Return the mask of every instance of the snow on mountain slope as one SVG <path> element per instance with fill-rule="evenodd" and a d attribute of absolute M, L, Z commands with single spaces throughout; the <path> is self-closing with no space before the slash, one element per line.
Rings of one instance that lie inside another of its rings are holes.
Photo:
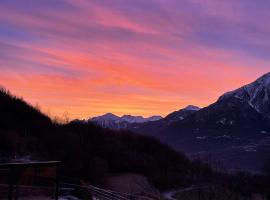
<path fill-rule="evenodd" d="M 219 102 L 233 97 L 238 98 L 245 101 L 249 103 L 250 107 L 251 106 L 260 113 L 261 113 L 269 117 L 270 117 L 270 73 L 267 73 L 253 82 L 233 91 L 228 92 L 223 95 L 219 98 Z"/>
<path fill-rule="evenodd" d="M 131 123 L 144 123 L 150 121 L 156 121 L 162 119 L 162 117 L 160 116 L 153 116 L 146 118 L 145 118 L 141 116 L 140 116 L 124 115 L 120 118 L 124 121 Z"/>
<path fill-rule="evenodd" d="M 186 106 L 186 107 L 179 110 L 171 113 L 164 118 L 164 120 L 167 119 L 165 120 L 171 123 L 172 122 L 179 121 L 184 119 L 188 116 L 200 110 L 200 108 L 196 106 L 190 105 Z"/>
<path fill-rule="evenodd" d="M 155 115 L 157 116 L 152 116 L 148 118 L 148 121 L 157 121 L 163 119 L 161 116 Z"/>
<path fill-rule="evenodd" d="M 148 118 L 145 118 L 141 116 L 124 115 L 121 117 L 115 115 L 111 113 L 108 113 L 104 115 L 91 118 L 87 121 L 92 122 L 98 125 L 106 128 L 117 129 L 122 129 L 127 127 L 129 125 L 127 124 L 139 123 L 143 123 L 152 121 L 156 121 L 162 119 L 162 117 L 160 116 L 152 116 Z"/>
<path fill-rule="evenodd" d="M 119 122 L 124 122 L 135 123 L 142 123 L 150 121 L 154 121 L 162 119 L 162 117 L 160 116 L 153 116 L 146 118 L 145 118 L 141 116 L 124 115 L 121 117 L 118 116 L 111 113 L 107 113 L 107 114 L 100 116 L 95 117 L 88 119 L 91 121 L 96 121 L 105 120 Z"/>
<path fill-rule="evenodd" d="M 182 109 L 183 110 L 189 110 L 196 111 L 200 110 L 200 108 L 196 106 L 192 105 L 189 105 Z"/>
<path fill-rule="evenodd" d="M 111 113 L 106 113 L 108 114 L 105 114 L 101 116 L 94 117 L 88 120 L 94 121 L 98 121 L 102 120 L 107 121 L 122 121 L 121 118 Z"/>
<path fill-rule="evenodd" d="M 160 116 L 153 116 L 146 118 L 145 118 L 141 116 L 134 116 L 128 115 L 124 115 L 120 118 L 123 120 L 130 123 L 143 123 L 151 121 L 156 121 L 162 119 L 162 117 Z"/>

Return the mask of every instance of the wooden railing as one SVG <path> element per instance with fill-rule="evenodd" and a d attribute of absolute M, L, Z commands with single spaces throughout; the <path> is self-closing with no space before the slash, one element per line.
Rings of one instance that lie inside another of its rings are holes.
<path fill-rule="evenodd" d="M 150 194 L 131 194 L 104 189 L 100 188 L 90 185 L 79 185 L 67 183 L 62 183 L 61 185 L 65 186 L 63 187 L 68 187 L 73 188 L 78 191 L 84 197 L 95 200 L 160 200 L 161 198 L 161 196 Z"/>
<path fill-rule="evenodd" d="M 0 198 L 5 198 L 9 200 L 18 199 L 19 193 L 20 192 L 25 194 L 29 193 L 35 189 L 36 192 L 37 188 L 32 185 L 38 180 L 36 179 L 44 181 L 50 182 L 50 185 L 54 185 L 49 187 L 50 193 L 53 188 L 53 195 L 55 200 L 58 200 L 59 184 L 59 180 L 58 176 L 60 161 L 48 161 L 46 162 L 39 162 L 17 163 L 12 163 L 0 164 L 0 183 L 2 187 L 0 189 L 3 190 L 0 194 Z M 40 192 L 41 190 L 46 193 L 48 187 L 38 187 Z"/>
<path fill-rule="evenodd" d="M 68 183 L 60 183 L 58 176 L 60 161 L 49 161 L 47 162 L 14 163 L 0 164 L 0 199 L 16 200 L 22 197 L 32 196 L 33 199 L 38 196 L 42 196 L 57 200 L 65 193 L 70 196 L 78 197 L 78 199 L 91 200 L 160 200 L 161 196 L 153 194 L 148 193 L 132 194 L 124 193 L 96 187 L 88 184 L 82 183 L 79 185 Z M 44 186 L 43 184 L 45 180 L 46 184 Z"/>

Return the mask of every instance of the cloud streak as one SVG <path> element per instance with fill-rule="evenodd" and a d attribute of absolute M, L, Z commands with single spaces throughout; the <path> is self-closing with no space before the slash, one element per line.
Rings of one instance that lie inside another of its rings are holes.
<path fill-rule="evenodd" d="M 263 1 L 259 4 L 249 0 L 232 1 L 196 0 L 165 0 L 134 1 L 124 0 L 107 1 L 67 0 L 43 0 L 39 1 L 31 0 L 22 1 L 18 0 L 9 1 L 3 0 L 0 4 L 0 54 L 1 84 L 33 103 L 37 102 L 53 114 L 60 115 L 65 111 L 69 112 L 72 118 L 82 118 L 111 111 L 117 114 L 138 114 L 145 115 L 160 114 L 164 115 L 188 104 L 195 104 L 201 106 L 206 106 L 217 98 L 220 94 L 250 81 L 269 70 L 270 46 L 270 25 L 268 21 L 269 15 L 266 8 L 270 6 L 268 1 Z"/>

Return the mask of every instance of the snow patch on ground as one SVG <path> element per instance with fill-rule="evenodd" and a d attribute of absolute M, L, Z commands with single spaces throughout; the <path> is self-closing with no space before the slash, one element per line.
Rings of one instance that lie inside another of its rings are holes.
<path fill-rule="evenodd" d="M 207 136 L 197 136 L 196 139 L 201 140 L 207 139 Z"/>
<path fill-rule="evenodd" d="M 256 151 L 257 144 L 252 144 L 244 146 L 243 147 L 244 151 L 249 152 L 256 152 L 257 150 Z"/>
<path fill-rule="evenodd" d="M 227 119 L 226 118 L 222 118 L 215 123 L 219 124 L 219 123 L 224 125 L 225 124 Z"/>
<path fill-rule="evenodd" d="M 219 136 L 215 137 L 216 139 L 225 138 L 230 139 L 232 137 L 228 135 L 221 135 L 223 136 Z"/>

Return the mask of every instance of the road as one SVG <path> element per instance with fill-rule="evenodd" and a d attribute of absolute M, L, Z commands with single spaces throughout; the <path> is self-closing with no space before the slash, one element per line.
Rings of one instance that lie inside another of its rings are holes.
<path fill-rule="evenodd" d="M 178 200 L 173 197 L 173 196 L 178 193 L 192 191 L 201 189 L 205 189 L 209 187 L 210 186 L 200 186 L 194 187 L 196 186 L 190 186 L 192 187 L 183 188 L 170 191 L 162 193 L 163 197 L 168 200 Z"/>

